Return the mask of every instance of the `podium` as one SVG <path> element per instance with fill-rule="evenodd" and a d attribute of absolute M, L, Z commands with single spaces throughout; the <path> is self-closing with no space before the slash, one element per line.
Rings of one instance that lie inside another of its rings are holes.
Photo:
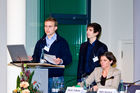
<path fill-rule="evenodd" d="M 38 66 L 45 67 L 52 67 L 65 68 L 65 66 L 63 65 L 56 65 L 45 63 L 24 63 L 27 64 L 27 67 L 34 67 Z M 9 66 L 14 66 L 21 67 L 22 64 L 20 63 L 14 63 L 12 62 L 7 65 Z"/>
<path fill-rule="evenodd" d="M 44 93 L 48 93 L 48 68 L 63 68 L 66 66 L 62 65 L 55 65 L 44 63 L 24 63 L 28 65 L 26 66 L 30 68 L 26 69 L 32 71 L 30 72 L 34 71 L 34 75 L 32 79 L 32 81 L 36 81 L 40 83 L 40 85 L 39 90 L 40 90 Z M 12 66 L 21 67 L 22 65 L 22 63 L 9 63 L 8 66 Z"/>

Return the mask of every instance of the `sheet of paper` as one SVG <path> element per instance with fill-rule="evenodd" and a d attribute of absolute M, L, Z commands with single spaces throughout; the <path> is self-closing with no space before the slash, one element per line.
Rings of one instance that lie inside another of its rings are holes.
<path fill-rule="evenodd" d="M 44 59 L 45 59 L 49 62 L 53 64 L 57 64 L 54 62 L 54 59 L 56 59 L 56 56 L 54 55 L 44 54 Z"/>

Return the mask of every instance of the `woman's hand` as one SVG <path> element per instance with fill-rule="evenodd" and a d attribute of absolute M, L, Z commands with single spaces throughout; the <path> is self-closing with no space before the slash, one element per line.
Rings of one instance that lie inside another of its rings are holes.
<path fill-rule="evenodd" d="M 78 82 L 77 85 L 80 85 L 80 82 Z"/>
<path fill-rule="evenodd" d="M 82 87 L 82 83 L 80 82 L 78 82 L 77 85 L 80 85 L 78 86 Z"/>
<path fill-rule="evenodd" d="M 97 91 L 98 90 L 98 86 L 96 85 L 94 86 L 93 87 L 94 91 Z"/>

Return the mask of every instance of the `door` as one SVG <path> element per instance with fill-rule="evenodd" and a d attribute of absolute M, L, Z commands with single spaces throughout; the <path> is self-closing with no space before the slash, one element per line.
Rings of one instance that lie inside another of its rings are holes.
<path fill-rule="evenodd" d="M 121 46 L 121 75 L 122 79 L 124 82 L 128 82 L 133 83 L 134 81 L 134 63 L 133 54 L 134 56 L 133 51 L 133 42 L 131 41 L 122 41 Z"/>
<path fill-rule="evenodd" d="M 75 85 L 77 82 L 76 83 L 77 75 L 77 70 L 78 60 L 80 45 L 82 42 L 86 41 L 86 27 L 87 25 L 90 21 L 90 7 L 91 1 L 89 0 L 41 0 L 41 16 L 40 14 L 41 19 L 41 23 L 43 24 L 45 19 L 46 18 L 50 16 L 51 16 L 57 19 L 58 23 L 58 29 L 57 31 L 59 35 L 66 39 L 69 45 L 72 55 L 72 59 L 73 59 L 71 64 L 65 67 L 64 78 L 66 87 L 67 86 Z M 42 24 L 40 30 L 44 30 L 43 26 Z M 45 31 L 41 31 L 40 36 L 41 36 L 45 33 L 41 33 Z"/>

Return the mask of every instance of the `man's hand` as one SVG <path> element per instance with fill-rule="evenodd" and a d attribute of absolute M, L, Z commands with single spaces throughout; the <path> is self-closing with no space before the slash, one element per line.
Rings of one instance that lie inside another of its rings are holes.
<path fill-rule="evenodd" d="M 34 59 L 30 56 L 28 56 L 29 61 L 32 61 Z"/>
<path fill-rule="evenodd" d="M 54 59 L 54 62 L 57 64 L 61 64 L 62 63 L 62 59 L 58 58 Z"/>

